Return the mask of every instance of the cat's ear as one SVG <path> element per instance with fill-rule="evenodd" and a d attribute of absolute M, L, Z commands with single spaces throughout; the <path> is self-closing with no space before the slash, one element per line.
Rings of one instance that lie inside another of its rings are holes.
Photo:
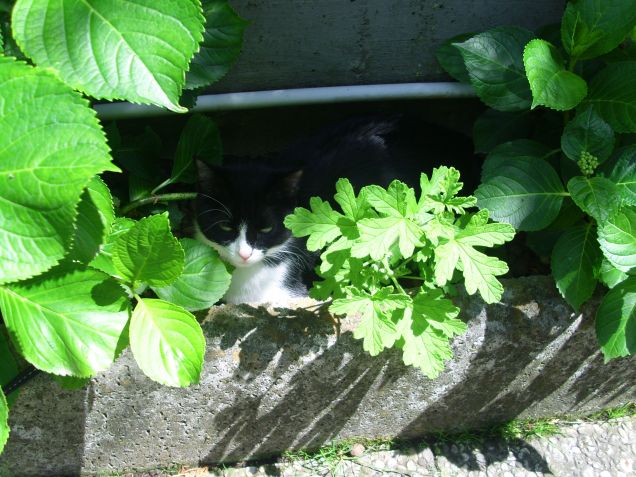
<path fill-rule="evenodd" d="M 279 181 L 279 185 L 286 197 L 293 198 L 297 197 L 299 191 L 300 183 L 304 173 L 302 169 L 300 170 L 294 171 L 283 176 L 281 180 Z"/>
<path fill-rule="evenodd" d="M 268 195 L 268 200 L 279 201 L 283 201 L 286 203 L 292 203 L 297 200 L 300 184 L 303 174 L 303 170 L 297 170 L 292 172 L 281 174 L 270 183 Z"/>
<path fill-rule="evenodd" d="M 221 184 L 223 183 L 221 168 L 217 166 L 208 164 L 199 159 L 195 159 L 195 162 L 197 174 L 197 185 L 200 190 L 208 190 L 217 188 Z"/>

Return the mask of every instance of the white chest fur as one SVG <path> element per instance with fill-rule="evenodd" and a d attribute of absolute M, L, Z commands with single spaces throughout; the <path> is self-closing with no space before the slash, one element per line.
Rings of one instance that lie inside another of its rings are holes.
<path fill-rule="evenodd" d="M 249 267 L 237 267 L 232 274 L 231 284 L 228 290 L 224 296 L 224 300 L 228 303 L 236 304 L 239 303 L 270 303 L 276 305 L 285 305 L 294 295 L 292 291 L 285 288 L 285 279 L 287 275 L 289 265 L 284 263 L 274 266 L 269 266 L 263 263 L 258 263 Z"/>

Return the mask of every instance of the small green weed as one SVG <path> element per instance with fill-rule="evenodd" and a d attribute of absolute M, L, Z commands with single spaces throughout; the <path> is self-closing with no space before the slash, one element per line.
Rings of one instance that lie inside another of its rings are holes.
<path fill-rule="evenodd" d="M 540 437 L 545 437 L 560 434 L 559 419 L 532 419 L 530 420 L 513 420 L 491 429 L 492 437 L 499 437 L 508 440 L 522 439 L 522 440 Z"/>
<path fill-rule="evenodd" d="M 598 420 L 611 420 L 620 418 L 625 417 L 632 417 L 636 416 L 636 403 L 626 403 L 624 405 L 599 411 L 588 416 L 587 420 L 595 421 Z"/>
<path fill-rule="evenodd" d="M 392 449 L 396 446 L 396 442 L 389 438 L 378 438 L 374 439 L 358 438 L 353 438 L 334 442 L 328 445 L 312 451 L 302 450 L 285 452 L 282 457 L 284 462 L 289 463 L 301 462 L 302 466 L 310 470 L 318 472 L 319 469 L 326 472 L 327 475 L 336 476 L 339 468 L 344 462 L 349 461 L 361 465 L 358 461 L 359 456 L 352 456 L 352 450 L 356 444 L 361 444 L 364 448 L 364 452 L 375 452 Z M 370 467 L 365 464 L 364 467 Z"/>

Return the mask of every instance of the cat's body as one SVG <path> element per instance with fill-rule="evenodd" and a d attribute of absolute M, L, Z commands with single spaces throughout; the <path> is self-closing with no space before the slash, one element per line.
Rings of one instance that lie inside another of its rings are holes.
<path fill-rule="evenodd" d="M 409 118 L 376 116 L 349 120 L 332 126 L 292 146 L 275 158 L 252 160 L 235 160 L 218 169 L 199 163 L 199 194 L 196 205 L 198 238 L 216 248 L 224 260 L 235 267 L 230 288 L 223 299 L 229 303 L 264 303 L 283 304 L 291 298 L 306 294 L 307 277 L 311 276 L 316 256 L 306 251 L 303 240 L 292 237 L 283 224 L 283 218 L 298 206 L 307 206 L 310 197 L 319 196 L 327 200 L 334 196 L 336 179 L 347 176 L 356 190 L 367 184 L 377 184 L 385 187 L 395 178 L 417 188 L 420 172 L 428 172 L 439 164 L 463 166 L 457 162 L 472 159 L 472 145 L 462 136 Z"/>

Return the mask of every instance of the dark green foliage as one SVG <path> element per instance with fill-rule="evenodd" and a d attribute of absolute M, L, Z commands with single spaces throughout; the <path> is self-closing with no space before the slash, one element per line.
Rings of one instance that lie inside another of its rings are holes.
<path fill-rule="evenodd" d="M 633 275 L 636 268 L 636 139 L 636 68 L 633 33 L 636 27 L 636 1 L 575 0 L 568 3 L 561 24 L 561 42 L 551 33 L 540 39 L 513 28 L 497 28 L 474 36 L 456 47 L 462 51 L 465 65 L 477 94 L 488 106 L 505 111 L 521 110 L 541 106 L 564 112 L 560 148 L 544 154 L 540 145 L 522 140 L 540 121 L 534 112 L 520 111 L 516 117 L 493 111 L 485 112 L 475 126 L 475 142 L 479 151 L 490 152 L 483 166 L 482 183 L 476 191 L 479 207 L 487 207 L 493 217 L 510 223 L 522 230 L 535 231 L 529 238 L 532 249 L 544 254 L 551 254 L 552 270 L 558 288 L 564 297 L 576 310 L 591 297 L 599 281 L 610 288 L 597 312 L 597 336 L 606 359 L 632 354 L 636 349 L 636 323 Z M 444 45 L 438 52 L 442 66 L 452 63 L 452 76 L 461 70 L 456 53 Z M 488 57 L 487 86 L 476 80 L 487 77 L 476 67 Z M 531 99 L 526 100 L 521 75 L 530 83 Z M 508 56 L 507 69 L 501 67 L 504 50 Z M 512 91 L 518 92 L 516 101 L 510 100 Z M 568 211 L 562 208 L 567 197 Z M 616 143 L 624 147 L 615 152 Z M 523 76 L 518 72 L 523 61 Z M 579 212 L 571 211 L 572 202 Z"/>

